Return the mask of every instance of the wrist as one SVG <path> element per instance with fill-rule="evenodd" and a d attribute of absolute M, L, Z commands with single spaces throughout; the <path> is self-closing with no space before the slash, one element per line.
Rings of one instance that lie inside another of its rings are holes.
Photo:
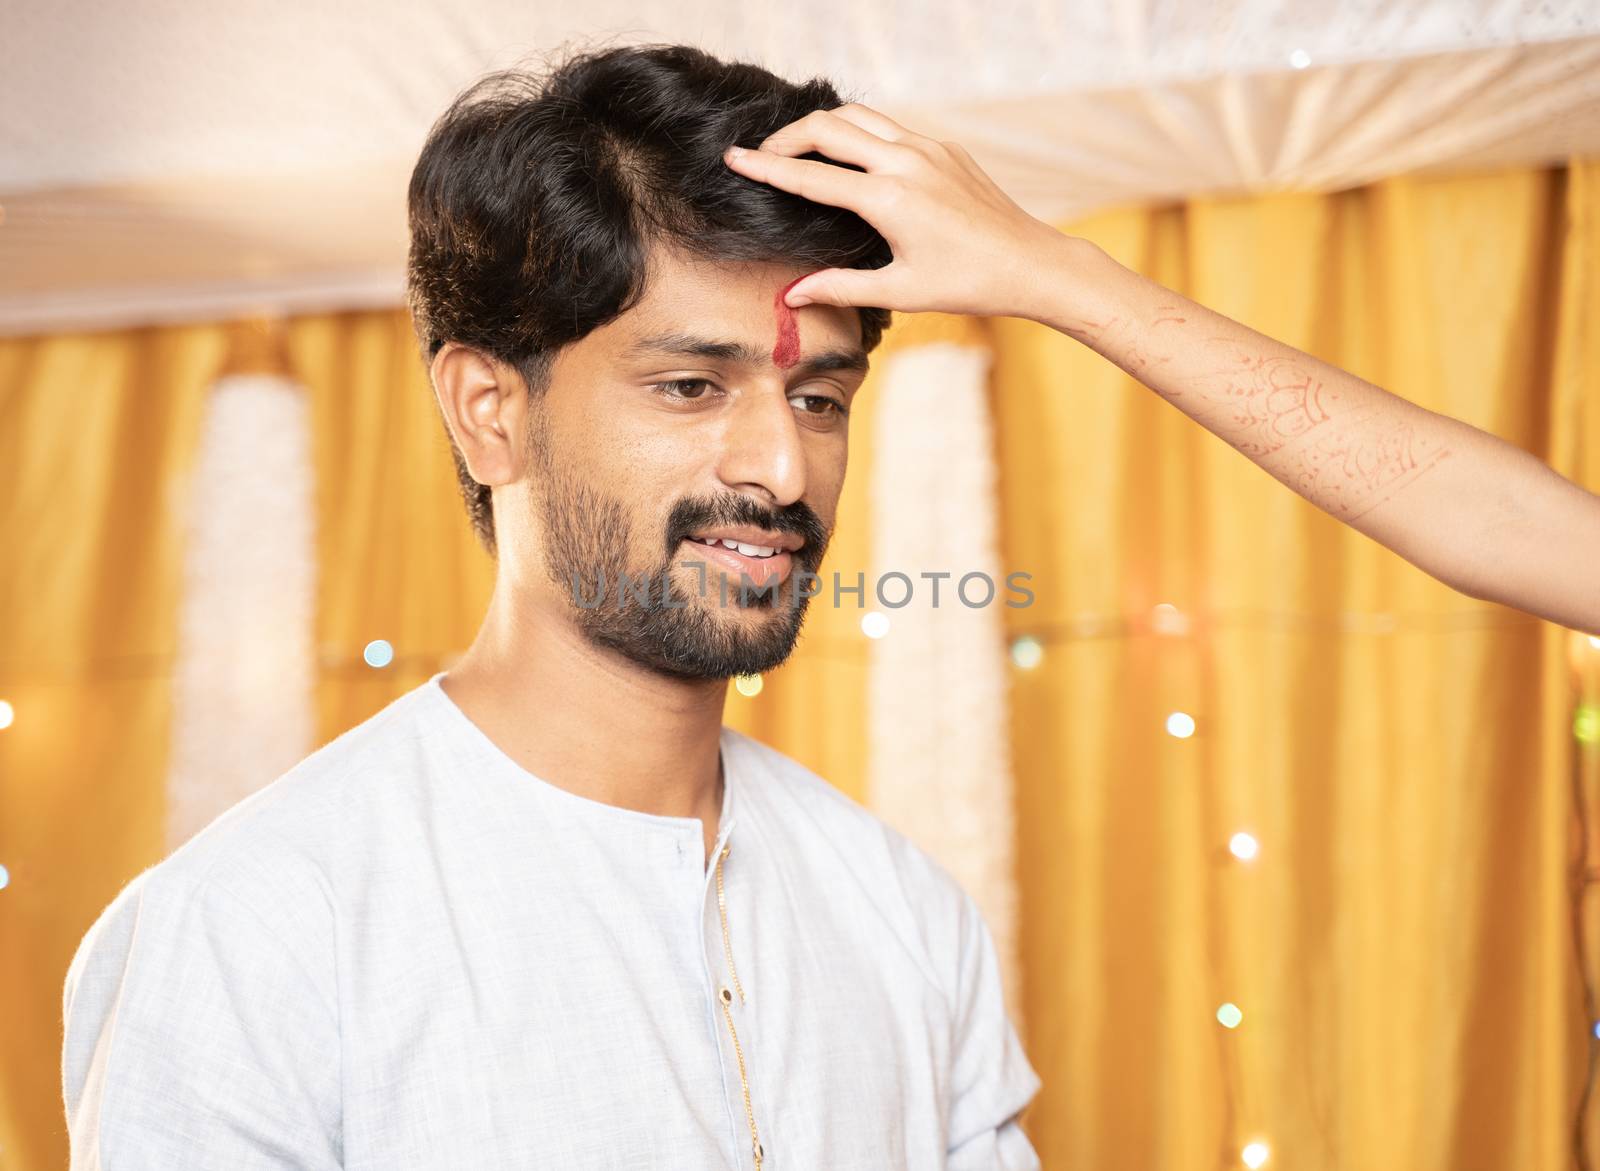
<path fill-rule="evenodd" d="M 1033 306 L 1028 318 L 1079 339 L 1092 324 L 1103 321 L 1114 312 L 1111 302 L 1122 266 L 1098 245 L 1088 239 L 1062 234 L 1047 254 Z"/>

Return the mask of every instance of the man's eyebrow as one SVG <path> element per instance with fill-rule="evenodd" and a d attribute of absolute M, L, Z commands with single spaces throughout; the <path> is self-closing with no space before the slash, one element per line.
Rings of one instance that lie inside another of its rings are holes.
<path fill-rule="evenodd" d="M 707 339 L 684 333 L 668 333 L 639 339 L 623 350 L 623 358 L 631 358 L 653 354 L 680 356 L 696 356 L 749 367 L 771 364 L 771 351 L 738 342 Z M 819 373 L 833 371 L 851 371 L 864 374 L 870 369 L 867 351 L 859 348 L 821 351 L 802 359 L 791 369 L 806 373 Z"/>

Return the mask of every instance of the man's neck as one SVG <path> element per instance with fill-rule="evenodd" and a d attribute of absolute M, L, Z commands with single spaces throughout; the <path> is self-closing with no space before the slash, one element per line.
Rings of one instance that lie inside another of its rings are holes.
<path fill-rule="evenodd" d="M 717 836 L 722 790 L 719 749 L 726 681 L 677 681 L 649 671 L 591 643 L 561 614 L 525 607 L 512 619 L 498 590 L 474 644 L 440 681 L 449 698 L 510 758 L 537 777 L 580 796 L 624 808 L 663 816 L 698 817 L 704 822 L 707 857 Z"/>

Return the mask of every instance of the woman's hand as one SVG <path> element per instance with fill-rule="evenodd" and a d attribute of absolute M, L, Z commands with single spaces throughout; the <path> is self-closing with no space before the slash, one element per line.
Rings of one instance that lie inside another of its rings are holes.
<path fill-rule="evenodd" d="M 905 129 L 887 116 L 856 102 L 830 110 L 814 111 L 771 134 L 754 150 L 731 149 L 723 158 L 736 172 L 818 203 L 847 208 L 871 224 L 889 243 L 895 259 L 880 269 L 827 269 L 808 275 L 790 290 L 785 300 L 792 308 L 811 303 L 988 316 L 1037 317 L 1050 286 L 1058 284 L 1072 239 L 1028 214 L 995 185 L 959 144 L 934 140 Z M 856 171 L 830 163 L 794 157 L 812 152 L 864 169 Z"/>

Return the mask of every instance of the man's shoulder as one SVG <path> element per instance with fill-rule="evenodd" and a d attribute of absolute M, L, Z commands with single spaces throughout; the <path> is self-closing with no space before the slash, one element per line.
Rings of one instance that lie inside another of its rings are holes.
<path fill-rule="evenodd" d="M 399 782 L 416 768 L 417 740 L 414 716 L 424 688 L 418 686 L 402 694 L 376 712 L 314 750 L 211 819 L 153 868 L 165 876 L 201 879 L 232 859 L 259 849 L 275 852 L 318 854 L 344 847 L 359 818 L 359 808 L 373 784 Z"/>
<path fill-rule="evenodd" d="M 881 816 L 801 762 L 748 735 L 733 731 L 732 736 L 756 767 L 749 784 L 761 787 L 756 794 L 763 805 L 772 809 L 786 834 L 802 837 L 855 880 L 863 896 L 878 901 L 886 914 L 917 937 L 916 950 L 933 957 L 949 956 L 958 950 L 963 921 L 972 903 L 969 895 L 946 865 Z"/>
<path fill-rule="evenodd" d="M 800 761 L 753 737 L 729 728 L 730 734 L 763 774 L 754 778 L 754 784 L 767 786 L 763 793 L 775 793 L 779 799 L 805 814 L 837 840 L 838 835 L 871 853 L 882 850 L 886 861 L 914 872 L 908 876 L 922 884 L 935 886 L 948 895 L 950 888 L 960 889 L 956 879 L 943 864 L 880 815 Z"/>
<path fill-rule="evenodd" d="M 904 836 L 861 802 L 801 762 L 753 736 L 729 728 L 728 733 L 736 749 L 743 752 L 748 763 L 746 789 L 750 798 L 761 805 L 778 805 L 787 826 L 795 830 L 818 828 L 831 840 L 870 852 L 888 845 L 912 845 Z"/>
<path fill-rule="evenodd" d="M 144 907 L 180 905 L 201 897 L 253 912 L 286 932 L 302 927 L 284 917 L 289 909 L 305 920 L 314 917 L 315 907 L 333 905 L 331 867 L 347 851 L 372 837 L 362 833 L 363 806 L 371 804 L 369 789 L 407 773 L 415 739 L 410 716 L 420 689 L 411 690 L 309 754 L 221 812 L 159 860 L 128 880 L 103 910 L 88 934 L 114 934 L 129 927 Z"/>

